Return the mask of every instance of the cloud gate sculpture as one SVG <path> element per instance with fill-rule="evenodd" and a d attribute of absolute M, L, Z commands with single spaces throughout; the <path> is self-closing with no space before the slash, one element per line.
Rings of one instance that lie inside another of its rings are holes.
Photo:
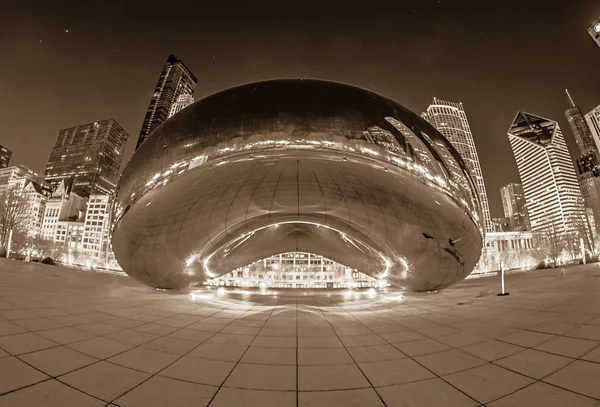
<path fill-rule="evenodd" d="M 479 203 L 474 185 L 463 161 L 451 144 L 425 120 L 392 100 L 363 89 L 339 83 L 301 79 L 259 82 L 228 89 L 194 103 L 162 124 L 134 153 L 119 182 L 114 206 L 112 244 L 118 262 L 130 277 L 155 288 L 182 288 L 196 285 L 274 254 L 294 251 L 313 252 L 401 288 L 419 291 L 439 290 L 465 278 L 473 269 L 481 254 L 483 234 Z"/>

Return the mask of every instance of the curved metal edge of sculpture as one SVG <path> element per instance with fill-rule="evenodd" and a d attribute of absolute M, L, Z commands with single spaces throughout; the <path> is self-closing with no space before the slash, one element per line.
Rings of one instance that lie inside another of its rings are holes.
<path fill-rule="evenodd" d="M 162 124 L 135 152 L 119 181 L 113 216 L 113 250 L 125 273 L 149 286 L 160 288 L 181 288 L 196 285 L 271 255 L 289 251 L 304 251 L 318 254 L 399 287 L 419 291 L 439 290 L 467 277 L 480 257 L 484 233 L 476 189 L 466 166 L 450 142 L 422 118 L 392 100 L 363 89 L 339 83 L 315 80 L 272 80 L 230 88 L 194 103 Z"/>

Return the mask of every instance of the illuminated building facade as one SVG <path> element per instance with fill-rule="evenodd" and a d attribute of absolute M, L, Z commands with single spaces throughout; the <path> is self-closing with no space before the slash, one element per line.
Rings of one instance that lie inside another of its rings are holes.
<path fill-rule="evenodd" d="M 492 224 L 487 195 L 480 163 L 469 123 L 462 103 L 451 102 L 438 99 L 434 97 L 432 104 L 428 107 L 424 116 L 447 140 L 451 142 L 463 159 L 475 182 L 482 210 L 482 214 L 484 218 L 486 231 L 491 232 L 494 228 Z"/>
<path fill-rule="evenodd" d="M 593 109 L 584 116 L 586 122 L 588 126 L 588 128 L 592 135 L 596 149 L 600 152 L 600 105 Z"/>
<path fill-rule="evenodd" d="M 1 145 L 0 146 L 0 168 L 5 168 L 9 166 L 12 155 L 12 151 Z"/>
<path fill-rule="evenodd" d="M 510 231 L 524 231 L 529 229 L 529 220 L 526 205 L 526 201 L 522 185 L 518 183 L 510 183 L 500 189 L 501 200 L 505 217 L 509 219 L 510 225 Z"/>
<path fill-rule="evenodd" d="M 572 106 L 565 110 L 565 117 L 566 117 L 575 139 L 581 153 L 585 153 L 593 149 L 597 149 L 591 132 L 580 108 L 575 104 L 567 89 L 566 92 Z"/>
<path fill-rule="evenodd" d="M 263 259 L 283 253 L 312 253 L 362 272 L 381 283 L 418 291 L 440 290 L 466 277 L 473 269 L 482 252 L 484 226 L 476 186 L 465 163 L 452 144 L 429 123 L 401 105 L 376 93 L 344 84 L 314 80 L 287 79 L 248 84 L 214 94 L 187 107 L 158 127 L 133 155 L 119 180 L 112 224 L 112 248 L 124 272 L 143 283 L 156 288 L 180 288 L 198 285 Z M 385 137 L 389 132 L 398 144 Z"/>
<path fill-rule="evenodd" d="M 510 270 L 521 269 L 526 270 L 534 268 L 542 263 L 548 256 L 548 252 L 544 238 L 544 234 L 539 232 L 523 231 L 510 231 L 506 232 L 494 232 L 486 234 L 485 245 L 486 246 L 480 261 L 472 274 L 476 274 L 496 271 L 500 270 L 500 264 L 504 263 L 505 270 Z"/>
<path fill-rule="evenodd" d="M 120 166 L 123 158 L 125 145 L 129 135 L 113 118 L 60 130 L 57 140 L 51 153 L 45 171 L 46 179 L 56 188 L 63 179 L 72 179 L 72 191 L 82 197 L 87 197 L 91 194 L 113 194 L 119 177 Z"/>
<path fill-rule="evenodd" d="M 79 196 L 70 190 L 72 179 L 61 181 L 48 200 L 45 209 L 42 223 L 41 236 L 45 239 L 52 240 L 56 240 L 56 229 L 59 221 L 79 221 L 83 220 L 87 204 L 87 199 Z"/>
<path fill-rule="evenodd" d="M 525 196 L 531 229 L 533 231 L 543 231 L 559 235 L 571 232 L 577 231 L 585 218 L 585 211 L 581 191 L 572 161 L 563 136 L 557 122 L 539 116 L 519 111 L 508 131 L 509 141 L 515 157 Z"/>
<path fill-rule="evenodd" d="M 88 209 L 86 214 L 82 239 L 82 248 L 85 254 L 89 256 L 94 261 L 101 263 L 106 263 L 108 258 L 111 254 L 109 233 L 111 205 L 111 197 L 108 195 L 90 195 L 88 203 Z"/>
<path fill-rule="evenodd" d="M 207 282 L 208 285 L 253 287 L 286 288 L 343 288 L 376 287 L 378 283 L 376 279 L 315 254 L 294 252 L 292 253 L 284 253 L 263 259 Z"/>
<path fill-rule="evenodd" d="M 65 248 L 80 249 L 83 235 L 84 223 L 80 221 L 72 221 L 66 220 L 64 221 L 58 221 L 56 225 L 55 236 L 54 240 L 56 243 L 63 244 Z"/>
<path fill-rule="evenodd" d="M 181 60 L 177 59 L 174 55 L 169 55 L 158 81 L 150 101 L 138 140 L 136 146 L 136 151 L 140 146 L 158 126 L 160 126 L 170 115 L 173 105 L 177 103 L 180 96 L 185 95 L 193 95 L 197 82 L 196 78 Z"/>
<path fill-rule="evenodd" d="M 169 118 L 185 108 L 194 102 L 194 98 L 193 95 L 187 94 L 183 94 L 178 97 L 176 102 L 173 104 L 171 108 L 168 116 Z"/>
<path fill-rule="evenodd" d="M 600 47 L 600 18 L 598 18 L 587 30 L 590 36 L 599 47 Z"/>
<path fill-rule="evenodd" d="M 509 218 L 505 217 L 498 217 L 496 218 L 492 218 L 493 230 L 493 232 L 506 232 L 511 231 L 511 223 Z"/>

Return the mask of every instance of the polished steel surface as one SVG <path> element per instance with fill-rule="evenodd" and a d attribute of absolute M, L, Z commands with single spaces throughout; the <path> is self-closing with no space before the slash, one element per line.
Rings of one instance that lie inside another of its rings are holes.
<path fill-rule="evenodd" d="M 141 145 L 127 165 L 118 186 L 113 225 L 113 250 L 125 273 L 152 287 L 177 288 L 192 286 L 268 256 L 296 250 L 316 253 L 402 288 L 420 291 L 441 289 L 463 279 L 472 271 L 481 254 L 483 233 L 478 200 L 471 177 L 456 150 L 433 127 L 411 111 L 380 95 L 352 86 L 316 80 L 274 80 L 232 88 L 200 100 L 165 122 Z"/>

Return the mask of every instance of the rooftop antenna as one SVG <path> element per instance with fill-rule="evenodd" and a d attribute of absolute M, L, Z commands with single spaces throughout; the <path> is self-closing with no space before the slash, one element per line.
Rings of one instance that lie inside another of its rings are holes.
<path fill-rule="evenodd" d="M 569 99 L 572 106 L 572 107 L 576 107 L 576 106 L 570 94 L 569 93 L 568 89 L 565 89 L 565 91 Z"/>

